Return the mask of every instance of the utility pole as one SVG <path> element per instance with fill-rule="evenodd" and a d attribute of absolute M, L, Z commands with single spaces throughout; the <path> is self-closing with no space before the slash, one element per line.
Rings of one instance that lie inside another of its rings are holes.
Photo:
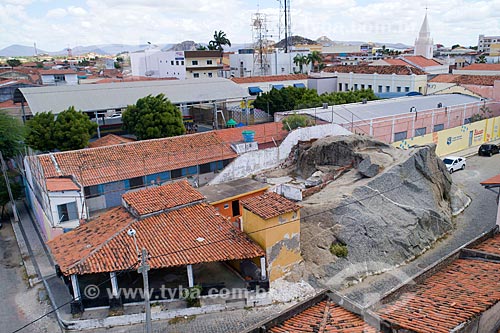
<path fill-rule="evenodd" d="M 147 258 L 148 254 L 146 249 L 143 247 L 141 257 L 141 264 L 138 269 L 138 273 L 142 273 L 143 277 L 143 286 L 145 307 L 146 319 L 146 333 L 152 333 L 151 313 L 150 302 L 150 295 L 148 277 L 148 272 L 150 267 L 147 263 Z"/>
<path fill-rule="evenodd" d="M 11 190 L 9 179 L 7 173 L 7 168 L 6 161 L 5 163 L 1 150 L 0 153 L 0 159 L 2 172 L 4 177 L 9 196 L 11 203 L 15 222 L 19 222 L 19 220 L 16 207 L 15 205 L 15 201 Z"/>

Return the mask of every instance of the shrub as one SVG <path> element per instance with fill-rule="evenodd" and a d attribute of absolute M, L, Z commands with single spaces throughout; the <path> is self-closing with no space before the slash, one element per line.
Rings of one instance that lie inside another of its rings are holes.
<path fill-rule="evenodd" d="M 330 247 L 330 252 L 334 255 L 338 257 L 343 257 L 341 258 L 347 257 L 348 253 L 348 250 L 346 245 L 345 244 L 337 243 L 332 243 Z"/>

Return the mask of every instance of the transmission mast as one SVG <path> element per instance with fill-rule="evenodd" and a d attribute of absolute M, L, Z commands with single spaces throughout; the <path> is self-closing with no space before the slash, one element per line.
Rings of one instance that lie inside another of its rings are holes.
<path fill-rule="evenodd" d="M 267 38 L 271 36 L 268 35 L 266 15 L 258 12 L 252 15 L 252 33 L 253 37 L 254 57 L 254 74 L 261 76 L 269 75 L 270 69 L 269 58 L 269 42 Z"/>
<path fill-rule="evenodd" d="M 280 0 L 280 4 L 279 27 L 279 37 L 281 38 L 282 33 L 284 33 L 285 46 L 284 47 L 284 52 L 287 53 L 291 51 L 291 44 L 289 40 L 292 36 L 291 31 L 291 10 L 290 0 Z"/>

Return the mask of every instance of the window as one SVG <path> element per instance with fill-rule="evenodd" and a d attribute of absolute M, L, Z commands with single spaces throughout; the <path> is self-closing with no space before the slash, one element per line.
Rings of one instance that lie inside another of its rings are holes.
<path fill-rule="evenodd" d="M 174 61 L 172 59 L 171 64 L 172 65 L 174 65 Z"/>
<path fill-rule="evenodd" d="M 418 90 L 419 93 L 422 93 L 422 87 L 419 87 Z"/>
<path fill-rule="evenodd" d="M 198 65 L 198 61 L 196 60 L 192 60 L 192 65 Z"/>
<path fill-rule="evenodd" d="M 204 163 L 206 164 L 201 164 L 199 167 L 199 173 L 202 174 L 206 174 L 211 172 L 211 164 L 209 163 Z"/>
<path fill-rule="evenodd" d="M 54 81 L 58 82 L 63 81 L 65 81 L 65 75 L 57 74 L 55 74 L 54 77 Z"/>
<path fill-rule="evenodd" d="M 440 131 L 444 129 L 444 124 L 437 124 L 435 125 L 434 126 L 434 132 L 436 132 Z"/>
<path fill-rule="evenodd" d="M 224 204 L 224 209 L 228 209 L 229 208 L 229 204 Z"/>
<path fill-rule="evenodd" d="M 177 59 L 176 61 L 176 65 L 178 66 L 179 65 L 179 61 Z"/>
<path fill-rule="evenodd" d="M 240 209 L 239 200 L 235 200 L 233 201 L 232 202 L 232 213 L 233 217 L 240 216 Z"/>
<path fill-rule="evenodd" d="M 415 136 L 421 136 L 426 134 L 426 127 L 422 127 L 424 128 L 419 128 L 415 129 Z"/>
<path fill-rule="evenodd" d="M 182 60 L 181 63 L 181 65 L 184 65 L 184 60 Z"/>
<path fill-rule="evenodd" d="M 371 90 L 372 90 L 372 85 L 368 85 L 368 89 Z"/>
<path fill-rule="evenodd" d="M 390 86 L 386 86 L 386 92 L 390 92 Z"/>
<path fill-rule="evenodd" d="M 66 221 L 78 219 L 78 216 L 76 202 L 72 202 L 70 203 L 62 204 L 57 206 L 58 213 L 59 217 L 59 222 L 64 222 Z"/>
<path fill-rule="evenodd" d="M 365 85 L 363 84 L 361 84 L 361 88 L 362 90 L 365 89 Z"/>
<path fill-rule="evenodd" d="M 207 60 L 206 63 L 208 65 L 212 65 L 213 63 L 213 61 L 211 60 Z"/>
<path fill-rule="evenodd" d="M 358 84 L 354 84 L 354 90 L 357 91 L 358 89 Z"/>
<path fill-rule="evenodd" d="M 464 125 L 467 124 L 471 123 L 472 118 L 466 118 L 464 121 Z"/>
<path fill-rule="evenodd" d="M 213 77 L 213 73 L 208 73 L 208 77 L 211 78 Z"/>
<path fill-rule="evenodd" d="M 143 178 L 141 177 L 137 177 L 129 179 L 130 188 L 135 188 L 140 187 L 144 185 Z"/>
<path fill-rule="evenodd" d="M 343 90 L 348 91 L 349 91 L 349 87 L 347 83 L 344 84 L 345 89 Z"/>
<path fill-rule="evenodd" d="M 403 140 L 407 138 L 407 131 L 402 131 L 404 132 L 398 132 L 394 134 L 394 141 L 399 141 Z"/>
<path fill-rule="evenodd" d="M 342 83 L 339 83 L 339 91 L 342 91 Z"/>
<path fill-rule="evenodd" d="M 172 179 L 174 179 L 182 177 L 182 169 L 176 169 L 171 171 L 171 175 Z"/>
<path fill-rule="evenodd" d="M 382 93 L 383 89 L 383 87 L 384 86 L 380 85 L 378 87 L 378 93 Z"/>
<path fill-rule="evenodd" d="M 194 73 L 193 76 L 195 78 L 199 78 L 199 73 Z"/>
<path fill-rule="evenodd" d="M 410 91 L 410 87 L 405 87 L 405 92 L 409 92 Z"/>
<path fill-rule="evenodd" d="M 89 186 L 84 188 L 84 192 L 85 198 L 90 198 L 95 197 L 100 195 L 99 186 L 97 185 L 93 185 L 95 186 Z"/>
<path fill-rule="evenodd" d="M 401 92 L 402 91 L 400 86 L 397 87 L 397 92 Z"/>

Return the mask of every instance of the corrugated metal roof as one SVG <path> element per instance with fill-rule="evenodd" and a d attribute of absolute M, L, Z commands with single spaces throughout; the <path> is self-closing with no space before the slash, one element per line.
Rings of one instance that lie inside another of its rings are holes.
<path fill-rule="evenodd" d="M 40 112 L 51 111 L 56 114 L 74 105 L 75 109 L 86 112 L 122 108 L 135 103 L 138 99 L 150 95 L 156 95 L 162 93 L 174 104 L 187 103 L 196 103 L 204 101 L 219 101 L 249 97 L 248 91 L 230 80 L 221 78 L 213 78 L 209 79 L 196 79 L 173 81 L 122 82 L 94 85 L 51 86 L 47 87 L 20 88 L 34 115 Z"/>

